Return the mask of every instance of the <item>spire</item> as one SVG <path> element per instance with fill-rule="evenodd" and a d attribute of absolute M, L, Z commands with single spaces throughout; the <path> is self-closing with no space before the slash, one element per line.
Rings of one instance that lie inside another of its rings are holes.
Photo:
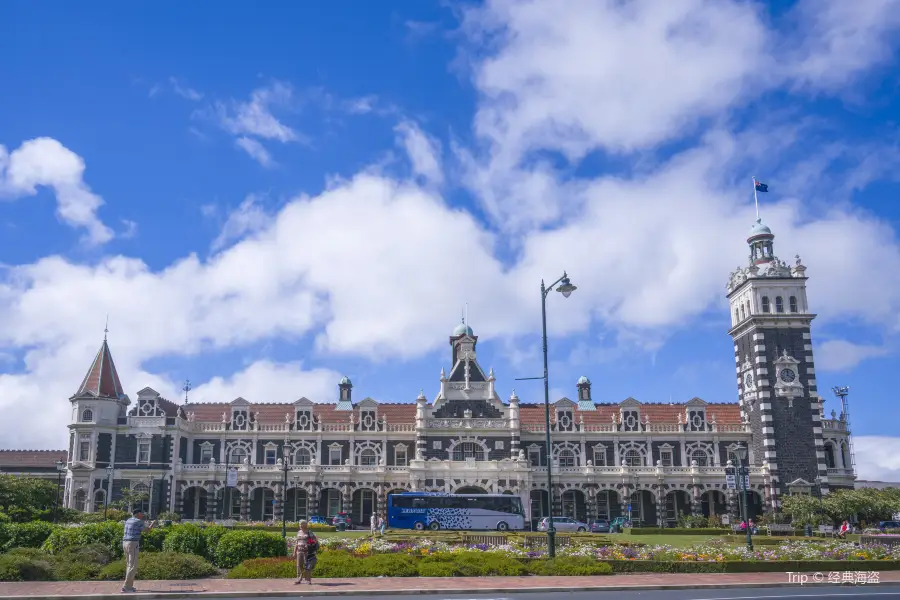
<path fill-rule="evenodd" d="M 107 341 L 108 327 L 104 331 L 104 338 L 101 346 L 79 388 L 75 395 L 78 396 L 88 394 L 104 398 L 119 399 L 125 396 Z"/>

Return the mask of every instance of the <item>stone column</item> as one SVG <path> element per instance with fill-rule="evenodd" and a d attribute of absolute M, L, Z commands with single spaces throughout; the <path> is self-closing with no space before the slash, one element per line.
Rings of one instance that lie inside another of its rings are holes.
<path fill-rule="evenodd" d="M 245 482 L 240 485 L 241 492 L 240 513 L 240 520 L 245 521 L 250 520 L 250 488 L 249 483 Z"/>
<path fill-rule="evenodd" d="M 666 513 L 667 509 L 665 491 L 662 484 L 657 484 L 656 491 L 657 514 L 658 520 L 658 525 L 661 529 L 666 527 Z M 676 511 L 677 513 L 677 506 Z"/>
<path fill-rule="evenodd" d="M 217 504 L 216 486 L 214 482 L 207 482 L 206 489 L 207 494 L 206 513 L 206 521 L 212 521 L 218 519 Z"/>
<path fill-rule="evenodd" d="M 584 491 L 585 500 L 587 505 L 586 507 L 587 517 L 589 522 L 598 519 L 597 508 L 597 497 L 596 490 L 593 486 Z"/>
<path fill-rule="evenodd" d="M 702 495 L 701 484 L 694 483 L 692 486 L 692 514 L 695 516 L 702 516 Z"/>
<path fill-rule="evenodd" d="M 178 514 L 183 518 L 184 516 L 183 495 L 184 491 L 184 482 L 177 479 L 174 483 L 175 488 L 174 499 L 174 511 Z"/>
<path fill-rule="evenodd" d="M 315 482 L 307 484 L 306 488 L 308 500 L 308 517 L 318 514 L 319 493 L 318 488 Z"/>
<path fill-rule="evenodd" d="M 283 495 L 285 490 L 282 483 L 276 483 L 273 492 L 274 496 L 273 517 L 274 521 L 279 522 L 281 521 L 284 510 Z"/>

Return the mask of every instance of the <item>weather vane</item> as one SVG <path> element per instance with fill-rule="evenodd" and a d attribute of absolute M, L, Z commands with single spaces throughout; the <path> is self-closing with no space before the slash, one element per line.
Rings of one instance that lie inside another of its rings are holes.
<path fill-rule="evenodd" d="M 191 385 L 190 380 L 185 380 L 182 390 L 184 391 L 184 403 L 187 404 L 188 402 L 188 393 L 192 390 L 192 386 Z"/>

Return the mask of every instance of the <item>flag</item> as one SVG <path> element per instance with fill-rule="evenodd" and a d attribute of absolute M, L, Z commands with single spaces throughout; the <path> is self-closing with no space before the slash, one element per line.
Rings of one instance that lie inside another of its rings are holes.
<path fill-rule="evenodd" d="M 768 185 L 764 183 L 758 182 L 760 181 L 755 181 L 755 190 L 758 192 L 768 192 Z"/>

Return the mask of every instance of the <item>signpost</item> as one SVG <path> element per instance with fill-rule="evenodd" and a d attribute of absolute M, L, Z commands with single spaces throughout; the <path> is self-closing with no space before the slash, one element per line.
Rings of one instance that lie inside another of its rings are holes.
<path fill-rule="evenodd" d="M 226 481 L 226 487 L 231 487 L 233 488 L 237 486 L 238 472 L 237 468 L 232 468 L 227 472 Z"/>
<path fill-rule="evenodd" d="M 726 485 L 727 489 L 731 490 L 735 490 L 737 488 L 736 483 L 735 467 L 726 467 L 725 471 Z"/>

